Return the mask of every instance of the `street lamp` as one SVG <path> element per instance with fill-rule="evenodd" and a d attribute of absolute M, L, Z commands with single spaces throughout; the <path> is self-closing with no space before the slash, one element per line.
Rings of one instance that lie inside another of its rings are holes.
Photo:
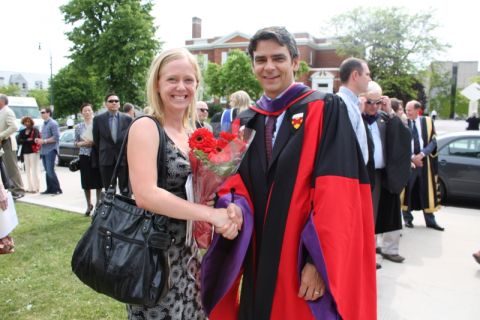
<path fill-rule="evenodd" d="M 53 63 L 51 50 L 49 51 L 50 65 L 50 107 L 53 112 L 54 106 L 54 94 L 53 75 Z M 41 45 L 41 44 L 39 41 L 38 50 L 42 50 Z"/>

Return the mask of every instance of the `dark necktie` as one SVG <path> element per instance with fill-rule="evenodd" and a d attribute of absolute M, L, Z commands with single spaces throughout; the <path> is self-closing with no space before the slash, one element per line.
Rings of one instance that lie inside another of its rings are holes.
<path fill-rule="evenodd" d="M 412 121 L 412 136 L 414 144 L 414 153 L 415 155 L 419 153 L 420 153 L 420 147 L 419 136 L 415 121 Z"/>
<path fill-rule="evenodd" d="M 275 127 L 277 116 L 268 116 L 267 119 L 265 127 L 265 145 L 266 149 L 267 163 L 270 163 L 272 155 L 273 135 L 275 128 Z"/>

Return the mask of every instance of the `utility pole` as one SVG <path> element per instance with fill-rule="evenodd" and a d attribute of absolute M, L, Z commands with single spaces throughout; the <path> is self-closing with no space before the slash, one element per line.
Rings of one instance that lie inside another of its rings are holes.
<path fill-rule="evenodd" d="M 450 119 L 454 119 L 455 117 L 456 94 L 457 85 L 458 65 L 455 61 L 452 66 L 452 75 L 451 88 L 450 107 Z"/>
<path fill-rule="evenodd" d="M 52 111 L 53 113 L 54 107 L 54 94 L 53 75 L 53 62 L 51 50 L 49 51 L 50 67 L 50 83 L 49 87 L 50 93 L 50 108 Z M 41 44 L 39 41 L 38 50 L 42 50 Z"/>

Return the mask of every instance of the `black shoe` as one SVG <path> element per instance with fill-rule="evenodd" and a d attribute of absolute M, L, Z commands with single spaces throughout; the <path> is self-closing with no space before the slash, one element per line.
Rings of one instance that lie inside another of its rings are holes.
<path fill-rule="evenodd" d="M 382 266 L 378 263 L 376 263 L 376 268 L 377 270 L 382 268 Z"/>
<path fill-rule="evenodd" d="M 406 221 L 405 223 L 405 227 L 410 228 L 414 228 L 414 226 L 412 222 L 410 221 Z"/>
<path fill-rule="evenodd" d="M 476 253 L 472 254 L 474 258 L 477 262 L 478 263 L 480 264 L 480 255 L 479 253 Z"/>
<path fill-rule="evenodd" d="M 44 191 L 39 193 L 42 195 L 45 195 L 50 194 L 52 193 L 48 191 Z"/>
<path fill-rule="evenodd" d="M 382 251 L 380 247 L 376 247 L 376 254 L 382 254 Z"/>
<path fill-rule="evenodd" d="M 446 229 L 442 227 L 435 223 L 435 224 L 426 225 L 427 228 L 431 228 L 438 231 L 443 231 Z"/>
<path fill-rule="evenodd" d="M 53 192 L 51 194 L 52 196 L 59 195 L 63 193 L 60 189 L 59 191 Z"/>
<path fill-rule="evenodd" d="M 404 261 L 405 259 L 405 258 L 397 254 L 381 254 L 384 259 L 397 263 L 400 263 Z"/>
<path fill-rule="evenodd" d="M 91 203 L 88 207 L 87 211 L 85 212 L 85 216 L 88 216 L 86 217 L 90 216 L 92 209 L 93 211 L 93 206 Z"/>

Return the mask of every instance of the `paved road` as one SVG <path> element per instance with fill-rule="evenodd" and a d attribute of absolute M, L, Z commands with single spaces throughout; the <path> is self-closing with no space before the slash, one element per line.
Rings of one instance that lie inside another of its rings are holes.
<path fill-rule="evenodd" d="M 399 253 L 407 257 L 403 264 L 396 264 L 389 261 L 382 261 L 382 269 L 377 271 L 378 305 L 379 320 L 416 320 L 433 319 L 437 320 L 480 319 L 480 265 L 476 264 L 471 255 L 476 250 L 480 249 L 480 205 L 467 207 L 464 202 L 458 202 L 453 205 L 444 206 L 437 214 L 437 222 L 446 228 L 445 233 L 426 228 L 421 212 L 415 212 L 415 229 L 404 229 Z M 57 167 L 57 173 L 64 193 L 57 196 L 30 194 L 19 200 L 20 201 L 82 213 L 87 209 L 80 183 L 79 172 L 71 173 L 67 168 Z M 436 120 L 438 134 L 455 131 L 464 131 L 464 121 Z M 44 172 L 42 172 L 41 190 L 45 190 Z"/>

